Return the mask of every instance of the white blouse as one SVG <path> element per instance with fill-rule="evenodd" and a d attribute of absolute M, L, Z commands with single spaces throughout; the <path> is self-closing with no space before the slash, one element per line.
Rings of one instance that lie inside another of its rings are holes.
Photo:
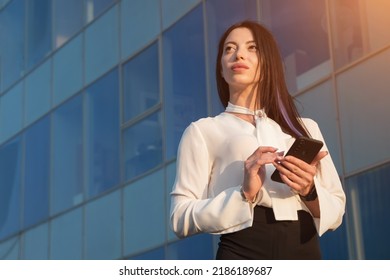
<path fill-rule="evenodd" d="M 258 130 L 254 125 L 225 111 L 216 117 L 204 118 L 190 124 L 184 132 L 178 148 L 176 179 L 171 194 L 171 225 L 173 230 L 180 238 L 202 232 L 214 234 L 223 234 L 237 231 L 252 226 L 253 220 L 254 206 L 249 203 L 242 198 L 240 191 L 244 173 L 244 161 L 260 146 L 266 144 Z M 329 154 L 320 161 L 314 181 L 318 195 L 321 217 L 313 218 L 317 231 L 320 236 L 328 230 L 335 230 L 341 223 L 345 208 L 345 195 L 337 172 Z M 298 195 L 290 190 L 287 185 L 272 181 L 270 177 L 275 168 L 272 164 L 266 164 L 266 177 L 255 204 L 273 208 L 276 220 L 297 220 L 297 210 L 303 210 L 310 212 Z M 276 123 L 269 119 L 277 129 L 273 133 L 275 140 L 273 147 L 286 152 L 295 140 L 292 136 L 285 134 Z M 323 150 L 328 150 L 318 126 L 312 119 L 302 119 L 312 137 L 324 142 Z"/>

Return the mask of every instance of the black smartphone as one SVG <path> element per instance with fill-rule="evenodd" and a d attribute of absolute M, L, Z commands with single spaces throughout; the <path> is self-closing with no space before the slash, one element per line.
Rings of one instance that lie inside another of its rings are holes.
<path fill-rule="evenodd" d="M 311 163 L 322 147 L 324 143 L 320 141 L 315 139 L 304 137 L 300 137 L 295 140 L 295 141 L 291 147 L 285 155 L 285 156 L 290 155 L 300 159 L 306 162 L 307 163 Z M 278 170 L 275 170 L 271 176 L 271 179 L 275 181 L 283 183 Z"/>

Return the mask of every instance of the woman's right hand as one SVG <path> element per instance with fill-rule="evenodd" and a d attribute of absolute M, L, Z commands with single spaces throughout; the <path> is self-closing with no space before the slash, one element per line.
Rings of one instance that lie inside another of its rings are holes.
<path fill-rule="evenodd" d="M 276 153 L 277 149 L 273 147 L 265 146 L 256 149 L 252 155 L 248 157 L 244 164 L 244 178 L 242 188 L 245 196 L 248 201 L 253 201 L 261 188 L 263 184 L 265 176 L 265 164 L 269 164 L 274 162 L 276 160 L 280 160 L 283 158 L 281 153 Z"/>

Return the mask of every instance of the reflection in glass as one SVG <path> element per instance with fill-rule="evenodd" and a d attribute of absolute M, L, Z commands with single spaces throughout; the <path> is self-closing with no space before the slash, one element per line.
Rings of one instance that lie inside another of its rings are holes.
<path fill-rule="evenodd" d="M 11 1 L 0 13 L 0 90 L 3 90 L 7 88 L 14 82 L 21 77 L 24 71 L 24 67 L 25 59 L 24 55 L 25 41 L 25 1 Z"/>
<path fill-rule="evenodd" d="M 276 38 L 285 63 L 287 83 L 290 91 L 295 92 L 308 86 L 318 80 L 330 74 L 331 68 L 328 37 L 325 0 L 312 1 L 310 0 L 297 0 L 293 1 L 275 0 L 264 0 L 261 7 L 262 13 L 262 19 L 270 29 Z"/>
<path fill-rule="evenodd" d="M 39 1 L 26 1 L 27 5 L 27 47 L 28 45 L 27 54 L 27 65 L 29 69 L 34 66 L 42 60 L 51 50 L 52 34 L 51 30 L 52 24 L 52 0 L 41 0 Z"/>
<path fill-rule="evenodd" d="M 50 125 L 49 118 L 46 117 L 28 129 L 25 134 L 25 154 L 24 177 L 24 191 L 23 195 L 24 201 L 24 216 L 23 223 L 24 227 L 28 227 L 39 222 L 48 217 L 49 207 L 49 202 L 48 198 L 49 194 L 49 186 L 50 158 L 49 152 L 50 144 Z"/>
<path fill-rule="evenodd" d="M 57 213 L 80 203 L 83 201 L 83 144 L 82 146 L 83 133 L 82 126 L 83 122 L 82 97 L 80 94 L 57 109 L 53 114 L 53 164 L 52 189 L 51 193 L 52 203 L 52 213 Z"/>
<path fill-rule="evenodd" d="M 167 31 L 163 35 L 163 62 L 165 108 L 167 129 L 166 150 L 167 159 L 175 157 L 180 138 L 184 130 L 191 122 L 207 115 L 205 64 L 203 19 L 202 6 L 199 6 Z"/>
<path fill-rule="evenodd" d="M 149 170 L 159 165 L 162 161 L 162 135 L 161 112 L 159 111 L 142 120 L 128 128 L 124 132 L 124 148 L 125 156 L 124 154 L 125 179 L 128 180 Z"/>
<path fill-rule="evenodd" d="M 82 28 L 83 24 L 83 1 L 77 0 L 54 0 L 54 28 L 55 46 L 58 47 L 63 44 L 78 31 Z"/>
<path fill-rule="evenodd" d="M 390 8 L 390 2 L 387 0 L 377 0 L 373 1 L 364 0 L 360 1 L 352 0 L 346 0 L 340 1 L 330 0 L 330 5 L 333 34 L 333 43 L 335 62 L 337 68 L 341 67 L 357 59 L 370 52 L 383 47 L 390 43 L 390 32 L 387 30 L 390 25 L 390 18 L 389 14 Z"/>
<path fill-rule="evenodd" d="M 118 184 L 120 174 L 119 169 L 119 145 L 120 141 L 119 137 L 120 131 L 119 106 L 119 90 L 118 71 L 114 70 L 109 73 L 93 84 L 87 90 L 87 138 L 86 142 L 87 156 L 87 171 L 89 196 L 94 196 Z"/>
<path fill-rule="evenodd" d="M 123 71 L 124 89 L 124 107 L 125 121 L 127 121 L 157 104 L 160 100 L 159 95 L 159 72 L 158 53 L 157 44 L 154 44 L 124 65 Z"/>
<path fill-rule="evenodd" d="M 18 138 L 10 141 L 1 147 L 0 148 L 0 222 L 0 239 L 4 238 L 18 231 L 20 227 L 20 211 L 21 207 L 20 202 L 20 192 L 21 170 L 21 140 Z"/>

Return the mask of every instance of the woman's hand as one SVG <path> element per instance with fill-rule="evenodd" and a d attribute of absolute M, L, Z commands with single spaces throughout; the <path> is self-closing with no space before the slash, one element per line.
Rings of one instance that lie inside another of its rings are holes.
<path fill-rule="evenodd" d="M 312 162 L 309 164 L 293 156 L 287 156 L 278 162 L 274 162 L 274 165 L 279 172 L 283 182 L 289 186 L 295 192 L 302 196 L 306 196 L 310 191 L 314 184 L 314 177 L 316 173 L 318 164 L 320 160 L 326 156 L 329 153 L 325 151 L 320 151 Z"/>
<path fill-rule="evenodd" d="M 250 156 L 249 156 L 244 165 L 244 179 L 242 187 L 245 196 L 249 201 L 253 201 L 263 184 L 265 175 L 265 164 L 273 163 L 277 160 L 282 160 L 281 154 L 276 153 L 277 149 L 272 147 L 260 147 Z"/>

